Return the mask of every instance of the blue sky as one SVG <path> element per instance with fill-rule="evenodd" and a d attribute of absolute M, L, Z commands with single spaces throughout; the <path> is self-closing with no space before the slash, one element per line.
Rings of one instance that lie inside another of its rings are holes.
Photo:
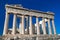
<path fill-rule="evenodd" d="M 55 13 L 55 22 L 57 34 L 60 34 L 60 0 L 0 0 L 0 35 L 2 35 L 3 31 L 4 24 L 5 16 L 5 4 L 22 4 L 23 6 L 23 7 L 36 10 L 45 11 L 43 12 L 51 11 Z"/>

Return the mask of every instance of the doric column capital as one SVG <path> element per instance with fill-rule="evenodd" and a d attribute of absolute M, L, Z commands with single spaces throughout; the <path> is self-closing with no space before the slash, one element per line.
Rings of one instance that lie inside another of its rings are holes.
<path fill-rule="evenodd" d="M 39 18 L 37 15 L 36 18 Z"/>

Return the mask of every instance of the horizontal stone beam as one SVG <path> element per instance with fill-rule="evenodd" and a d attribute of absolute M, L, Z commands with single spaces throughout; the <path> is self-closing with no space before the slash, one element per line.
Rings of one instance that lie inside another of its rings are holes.
<path fill-rule="evenodd" d="M 23 17 L 21 15 L 17 15 L 17 17 Z M 26 15 L 25 18 L 28 18 Z"/>
<path fill-rule="evenodd" d="M 22 14 L 20 15 L 25 15 L 34 16 L 47 18 L 54 19 L 54 14 L 53 13 L 49 13 L 45 12 L 47 13 L 43 12 L 33 11 L 26 10 L 28 9 L 19 8 L 19 9 L 16 7 L 6 6 L 6 12 L 11 13 L 20 14 L 18 15 Z"/>

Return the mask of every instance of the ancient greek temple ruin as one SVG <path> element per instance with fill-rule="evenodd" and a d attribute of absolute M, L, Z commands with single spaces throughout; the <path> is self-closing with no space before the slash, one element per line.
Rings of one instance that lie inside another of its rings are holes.
<path fill-rule="evenodd" d="M 21 5 L 5 5 L 6 12 L 5 13 L 6 13 L 6 16 L 5 16 L 4 31 L 3 31 L 3 36 L 5 36 L 5 38 L 7 40 L 9 39 L 9 40 L 48 40 L 50 37 L 51 39 L 56 40 L 56 39 L 54 39 L 56 37 L 56 28 L 55 28 L 55 23 L 54 23 L 54 13 L 53 12 L 42 12 L 42 11 L 32 10 L 32 9 L 27 9 L 27 8 L 22 7 Z M 9 26 L 8 26 L 9 21 L 10 20 L 9 17 L 10 17 L 10 14 L 13 14 L 13 24 L 12 24 L 12 29 L 9 31 L 9 29 L 8 28 Z M 17 22 L 16 20 L 18 16 L 20 18 L 19 28 L 17 29 L 16 23 Z M 36 20 L 35 23 L 33 24 L 33 21 L 32 20 L 33 18 L 32 17 L 35 17 L 35 19 Z M 48 28 L 46 28 L 46 26 L 48 24 Z M 25 24 L 26 24 L 26 28 L 25 28 Z M 52 33 L 52 29 L 53 29 L 53 33 Z M 41 20 L 38 19 L 41 18 Z M 26 19 L 26 22 L 25 22 L 25 19 Z M 46 24 L 46 22 L 48 23 Z M 48 29 L 47 31 L 46 29 Z M 53 25 L 51 26 L 51 25 Z M 51 27 L 53 27 L 51 28 Z M 43 29 L 41 30 L 41 29 Z M 29 21 L 28 20 L 29 20 Z"/>

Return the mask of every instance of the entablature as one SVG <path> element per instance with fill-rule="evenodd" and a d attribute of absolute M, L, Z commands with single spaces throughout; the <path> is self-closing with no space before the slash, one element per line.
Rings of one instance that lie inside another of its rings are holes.
<path fill-rule="evenodd" d="M 54 19 L 54 14 L 51 12 L 52 13 L 48 12 L 44 12 L 33 10 L 31 10 L 21 7 L 10 6 L 9 4 L 9 6 L 7 5 L 4 7 L 6 8 L 6 12 L 11 13 L 24 15 L 33 16 L 42 17 L 47 18 Z"/>

